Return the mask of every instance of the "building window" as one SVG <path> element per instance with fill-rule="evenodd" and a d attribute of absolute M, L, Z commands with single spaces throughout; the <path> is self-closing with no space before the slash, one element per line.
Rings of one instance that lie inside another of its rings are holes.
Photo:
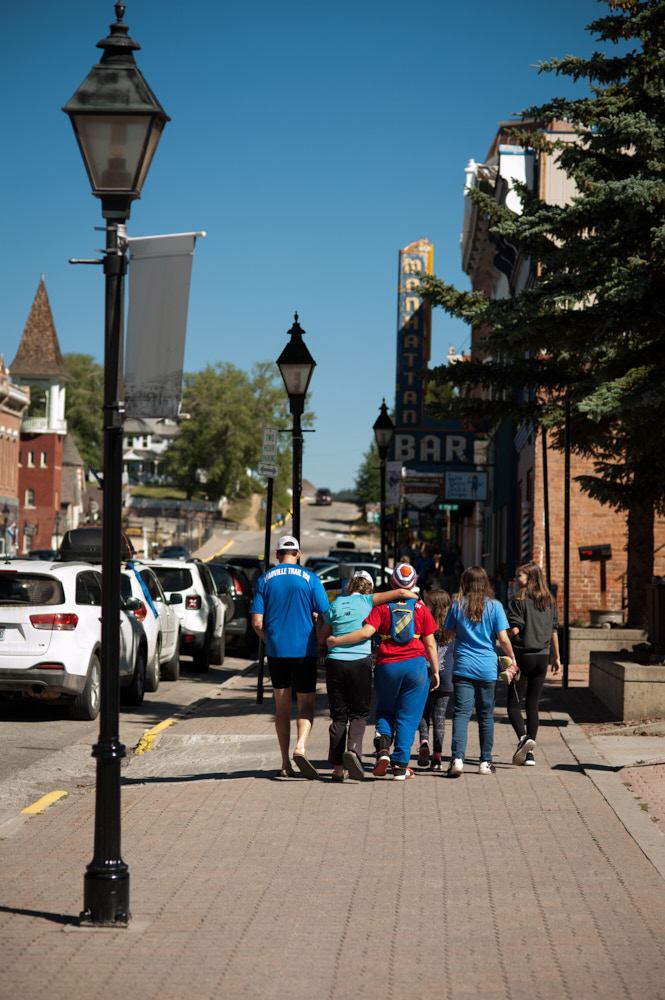
<path fill-rule="evenodd" d="M 18 466 L 21 467 L 22 467 L 22 450 L 19 450 L 18 455 Z"/>
<path fill-rule="evenodd" d="M 46 451 L 42 451 L 40 457 L 40 468 L 48 468 L 48 454 Z"/>
<path fill-rule="evenodd" d="M 24 506 L 27 508 L 34 508 L 35 504 L 35 495 L 34 490 L 30 489 L 26 489 L 25 494 L 25 499 Z"/>
<path fill-rule="evenodd" d="M 28 454 L 28 459 L 27 463 L 28 467 L 34 467 L 35 463 L 35 455 L 34 451 L 29 451 Z"/>

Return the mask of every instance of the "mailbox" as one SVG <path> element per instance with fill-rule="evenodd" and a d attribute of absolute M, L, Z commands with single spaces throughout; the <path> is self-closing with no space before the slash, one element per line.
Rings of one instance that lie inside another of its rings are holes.
<path fill-rule="evenodd" d="M 601 545 L 595 545 L 579 546 L 578 549 L 580 561 L 600 561 L 612 559 L 611 544 L 603 544 Z"/>

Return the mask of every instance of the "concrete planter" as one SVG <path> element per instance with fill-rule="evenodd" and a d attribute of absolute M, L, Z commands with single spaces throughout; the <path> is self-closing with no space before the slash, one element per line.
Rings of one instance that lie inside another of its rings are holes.
<path fill-rule="evenodd" d="M 589 688 L 610 711 L 620 720 L 629 720 L 665 716 L 665 665 L 642 665 L 618 659 L 610 654 L 593 650 L 590 654 Z"/>
<path fill-rule="evenodd" d="M 613 628 L 593 628 L 571 627 L 569 631 L 569 664 L 583 664 L 589 662 L 589 657 L 592 650 L 602 651 L 604 653 L 616 653 L 623 649 L 633 650 L 636 645 L 647 641 L 647 632 L 639 629 Z"/>

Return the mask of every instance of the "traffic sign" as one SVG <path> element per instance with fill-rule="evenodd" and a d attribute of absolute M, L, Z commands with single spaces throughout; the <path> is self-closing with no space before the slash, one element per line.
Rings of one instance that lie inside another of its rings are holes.
<path fill-rule="evenodd" d="M 439 504 L 439 509 L 443 511 L 455 511 L 459 510 L 459 504 Z"/>
<path fill-rule="evenodd" d="M 264 462 L 274 462 L 277 456 L 277 435 L 278 433 L 276 428 L 263 428 L 263 437 L 262 458 Z"/>
<path fill-rule="evenodd" d="M 276 478 L 279 474 L 279 464 L 272 462 L 259 462 L 257 468 L 258 475 L 268 478 Z"/>

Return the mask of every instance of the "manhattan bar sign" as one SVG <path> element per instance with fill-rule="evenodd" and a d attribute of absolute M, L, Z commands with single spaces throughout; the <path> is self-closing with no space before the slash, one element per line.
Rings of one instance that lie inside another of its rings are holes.
<path fill-rule="evenodd" d="M 397 356 L 396 373 L 395 428 L 392 443 L 392 459 L 417 467 L 461 465 L 473 464 L 474 459 L 474 434 L 456 430 L 448 430 L 425 414 L 424 403 L 426 384 L 417 372 L 426 369 L 430 358 L 431 336 L 431 307 L 416 294 L 420 283 L 419 273 L 432 274 L 433 246 L 426 240 L 419 240 L 399 251 Z"/>

